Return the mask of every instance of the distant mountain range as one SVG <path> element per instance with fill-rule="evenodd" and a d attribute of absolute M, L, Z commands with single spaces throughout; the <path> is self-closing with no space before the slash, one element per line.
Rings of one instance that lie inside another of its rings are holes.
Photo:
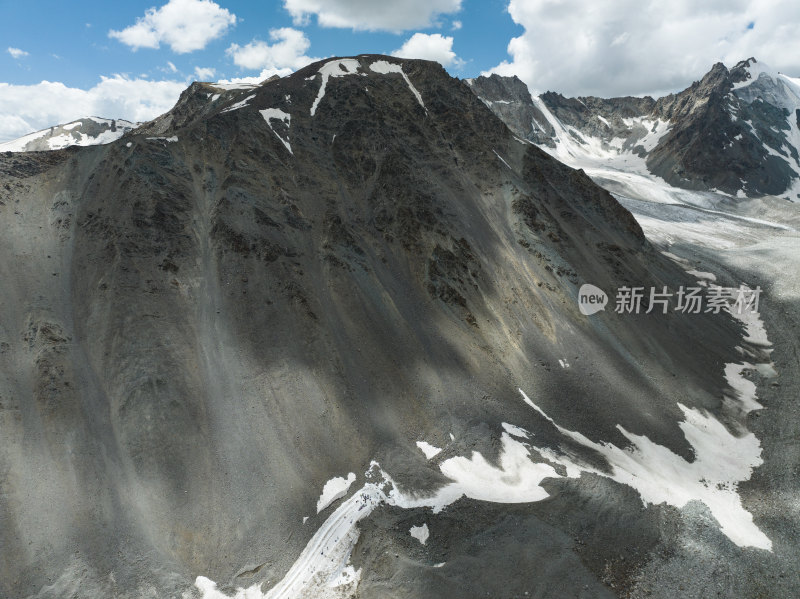
<path fill-rule="evenodd" d="M 120 119 L 109 119 L 94 117 L 85 117 L 69 123 L 58 125 L 32 133 L 11 141 L 0 143 L 0 152 L 13 152 L 57 150 L 72 146 L 83 146 L 107 144 L 118 139 L 127 132 L 135 128 L 140 124 Z"/>
<path fill-rule="evenodd" d="M 568 98 L 552 90 L 533 97 L 524 83 L 516 77 L 489 76 L 466 80 L 475 93 L 520 137 L 538 145 L 563 162 L 576 167 L 602 166 L 658 177 L 676 187 L 695 190 L 717 191 L 737 197 L 780 196 L 794 201 L 800 198 L 800 79 L 776 72 L 751 57 L 729 69 L 719 62 L 702 79 L 681 92 L 656 99 L 649 97 L 598 98 L 593 96 Z M 110 143 L 141 124 L 127 121 L 90 117 L 59 125 L 0 144 L 0 151 L 42 151 Z M 248 84 L 199 84 L 209 88 L 208 97 L 219 96 L 219 91 L 254 88 Z"/>
<path fill-rule="evenodd" d="M 719 62 L 702 79 L 681 92 L 656 99 L 645 97 L 598 98 L 594 97 L 567 98 L 558 93 L 548 92 L 532 97 L 524 83 L 514 77 L 481 77 L 467 81 L 475 93 L 520 137 L 535 143 L 565 163 L 578 167 L 601 167 L 654 175 L 677 187 L 696 190 L 717 191 L 737 197 L 771 195 L 797 200 L 800 196 L 800 80 L 775 72 L 752 58 L 729 69 Z"/>

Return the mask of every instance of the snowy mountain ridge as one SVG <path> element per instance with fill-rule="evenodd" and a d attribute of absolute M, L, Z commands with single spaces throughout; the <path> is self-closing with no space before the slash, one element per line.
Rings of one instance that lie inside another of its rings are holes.
<path fill-rule="evenodd" d="M 606 167 L 643 175 L 655 175 L 675 187 L 704 191 L 718 191 L 734 197 L 773 195 L 795 200 L 800 196 L 800 80 L 776 72 L 751 57 L 729 69 L 719 62 L 700 80 L 681 92 L 656 99 L 649 97 L 598 98 L 594 97 L 567 98 L 553 91 L 531 97 L 521 80 L 493 75 L 466 81 L 475 93 L 520 136 L 538 145 L 558 159 L 575 167 Z"/>
<path fill-rule="evenodd" d="M 65 124 L 56 125 L 46 129 L 32 133 L 8 142 L 0 143 L 0 152 L 14 152 L 58 150 L 73 146 L 103 145 L 115 141 L 128 132 L 138 127 L 140 123 L 136 123 L 121 119 L 107 119 L 93 116 L 79 119 Z"/>

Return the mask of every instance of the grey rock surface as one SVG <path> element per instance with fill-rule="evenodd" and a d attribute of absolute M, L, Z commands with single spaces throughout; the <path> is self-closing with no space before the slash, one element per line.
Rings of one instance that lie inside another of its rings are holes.
<path fill-rule="evenodd" d="M 448 431 L 456 433 L 450 452 L 497 457 L 500 423 L 513 422 L 535 433 L 538 443 L 556 447 L 562 442 L 554 426 L 519 400 L 521 387 L 559 423 L 592 439 L 628 445 L 619 425 L 692 460 L 676 399 L 722 417 L 723 364 L 736 359 L 742 328 L 726 315 L 619 315 L 610 309 L 588 319 L 577 310 L 577 289 L 588 281 L 611 293 L 621 285 L 689 285 L 694 279 L 654 249 L 629 211 L 587 177 L 519 139 L 463 84 L 434 63 L 364 55 L 353 59 L 357 73 L 323 79 L 319 63 L 257 87 L 229 90 L 193 83 L 171 112 L 106 146 L 0 155 L 0 305 L 0 594 L 11 597 L 180 596 L 201 573 L 227 589 L 280 580 L 324 517 L 314 507 L 327 479 L 365 470 L 373 458 L 408 488 L 434 488 L 446 481 L 413 444 L 421 438 L 444 445 Z M 366 566 L 362 597 L 448 597 L 455 579 L 464 596 L 613 596 L 629 586 L 675 509 L 644 507 L 634 491 L 594 475 L 552 484 L 553 501 L 505 510 L 464 499 L 438 526 L 452 527 L 425 557 L 405 545 L 402 561 L 380 560 L 375 554 L 401 542 L 390 531 L 414 513 L 383 510 L 365 525 L 385 530 L 359 544 L 353 560 Z M 370 70 L 378 59 L 402 66 L 403 74 Z M 436 551 L 448 563 L 438 573 L 428 568 Z M 583 456 L 605 469 L 602 457 Z M 510 573 L 505 555 L 519 567 Z"/>

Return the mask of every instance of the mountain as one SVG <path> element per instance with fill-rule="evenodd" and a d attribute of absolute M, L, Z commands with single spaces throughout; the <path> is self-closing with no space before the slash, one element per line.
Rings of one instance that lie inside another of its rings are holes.
<path fill-rule="evenodd" d="M 630 212 L 582 171 L 570 168 L 516 135 L 464 84 L 432 62 L 366 55 L 320 61 L 283 78 L 239 89 L 195 82 L 171 111 L 106 145 L 0 155 L 0 277 L 0 489 L 0 595 L 15 597 L 235 596 L 302 597 L 614 597 L 656 585 L 674 596 L 683 582 L 654 575 L 697 526 L 708 563 L 730 562 L 746 592 L 759 589 L 759 573 L 794 584 L 793 554 L 783 552 L 782 520 L 769 515 L 774 504 L 760 478 L 741 491 L 762 459 L 760 442 L 749 429 L 759 408 L 753 381 L 770 372 L 770 354 L 757 316 L 743 322 L 722 310 L 683 315 L 674 296 L 645 297 L 641 312 L 614 310 L 617 289 L 708 288 L 709 276 L 656 250 Z M 595 308 L 606 292 L 607 308 L 589 316 L 581 312 L 580 295 Z M 720 282 L 738 286 L 737 278 L 720 274 Z"/>
<path fill-rule="evenodd" d="M 543 146 L 564 162 L 583 166 L 604 164 L 659 177 L 671 185 L 686 189 L 712 191 L 717 190 L 736 197 L 774 195 L 796 200 L 800 195 L 800 80 L 775 72 L 752 58 L 729 69 L 719 62 L 700 80 L 681 92 L 656 99 L 645 97 L 598 98 L 594 97 L 567 98 L 552 91 L 531 98 L 521 80 L 494 75 L 468 81 L 477 95 L 521 137 Z"/>
<path fill-rule="evenodd" d="M 136 128 L 139 124 L 120 119 L 107 119 L 95 117 L 88 117 L 79 119 L 70 123 L 54 126 L 44 130 L 29 134 L 17 139 L 6 142 L 0 144 L 0 152 L 46 151 L 63 149 L 72 146 L 83 146 L 107 144 L 117 140 L 129 131 Z"/>

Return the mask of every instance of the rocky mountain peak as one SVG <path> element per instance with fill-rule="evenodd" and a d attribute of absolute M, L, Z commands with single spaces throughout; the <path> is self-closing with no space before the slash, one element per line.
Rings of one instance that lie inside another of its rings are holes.
<path fill-rule="evenodd" d="M 700 88 L 708 90 L 713 89 L 722 84 L 729 78 L 729 69 L 721 62 L 717 62 L 712 67 L 701 79 L 698 83 L 692 85 Z"/>
<path fill-rule="evenodd" d="M 731 81 L 735 83 L 745 82 L 754 78 L 751 72 L 751 68 L 755 65 L 759 64 L 755 57 L 749 57 L 751 58 L 739 62 L 731 68 L 729 72 Z"/>
<path fill-rule="evenodd" d="M 687 412 L 706 422 L 712 409 L 739 428 L 721 394 L 722 364 L 740 360 L 741 329 L 726 314 L 620 313 L 612 309 L 617 288 L 678 289 L 697 280 L 649 244 L 633 215 L 583 171 L 566 166 L 510 129 L 496 115 L 510 106 L 529 111 L 538 136 L 553 131 L 555 147 L 586 144 L 589 133 L 562 123 L 543 99 L 524 97 L 518 80 L 507 81 L 515 96 L 503 103 L 504 79 L 492 79 L 494 99 L 480 101 L 481 82 L 459 82 L 432 62 L 366 55 L 323 60 L 286 77 L 253 85 L 195 83 L 172 110 L 108 145 L 48 153 L 0 154 L 0 254 L 8 257 L 0 290 L 0 365 L 13 376 L 0 377 L 3 496 L 1 595 L 47 599 L 76 594 L 91 597 L 190 596 L 196 579 L 205 595 L 262 595 L 261 584 L 274 585 L 269 596 L 339 596 L 387 597 L 387 580 L 402 580 L 404 596 L 607 596 L 609 545 L 627 569 L 655 545 L 649 538 L 620 554 L 620 521 L 638 522 L 649 484 L 666 488 L 661 457 L 631 471 L 644 485 L 623 491 L 626 510 L 608 514 L 604 503 L 591 503 L 575 472 L 592 472 L 591 495 L 611 496 L 612 453 L 638 463 L 637 441 L 693 478 L 700 460 L 685 429 Z M 564 103 L 577 122 L 631 131 L 630 152 L 647 152 L 666 126 L 653 115 L 623 117 L 614 110 L 637 102 L 581 99 L 589 111 Z M 553 551 L 531 554 L 530 539 L 551 538 L 560 566 L 510 588 L 504 574 L 510 562 L 534 564 Z M 408 533 L 412 521 L 431 523 L 431 546 L 445 549 L 423 563 Z M 589 318 L 578 306 L 582 284 L 595 285 L 611 305 Z M 743 478 L 707 488 L 702 469 L 688 497 L 702 500 Z M 496 485 L 514 490 L 515 516 L 494 507 Z M 550 495 L 570 512 L 544 521 L 536 503 Z M 396 502 L 374 512 L 390 474 L 393 498 L 403 492 L 415 512 Z M 441 516 L 416 501 L 443 491 L 450 507 Z M 441 449 L 466 479 L 424 450 Z M 577 530 L 588 530 L 578 554 L 567 551 Z M 521 541 L 482 549 L 488 536 L 506 537 Z M 476 562 L 494 586 L 471 583 Z M 526 476 L 546 469 L 546 490 Z M 363 488 L 333 507 L 353 483 Z"/>

